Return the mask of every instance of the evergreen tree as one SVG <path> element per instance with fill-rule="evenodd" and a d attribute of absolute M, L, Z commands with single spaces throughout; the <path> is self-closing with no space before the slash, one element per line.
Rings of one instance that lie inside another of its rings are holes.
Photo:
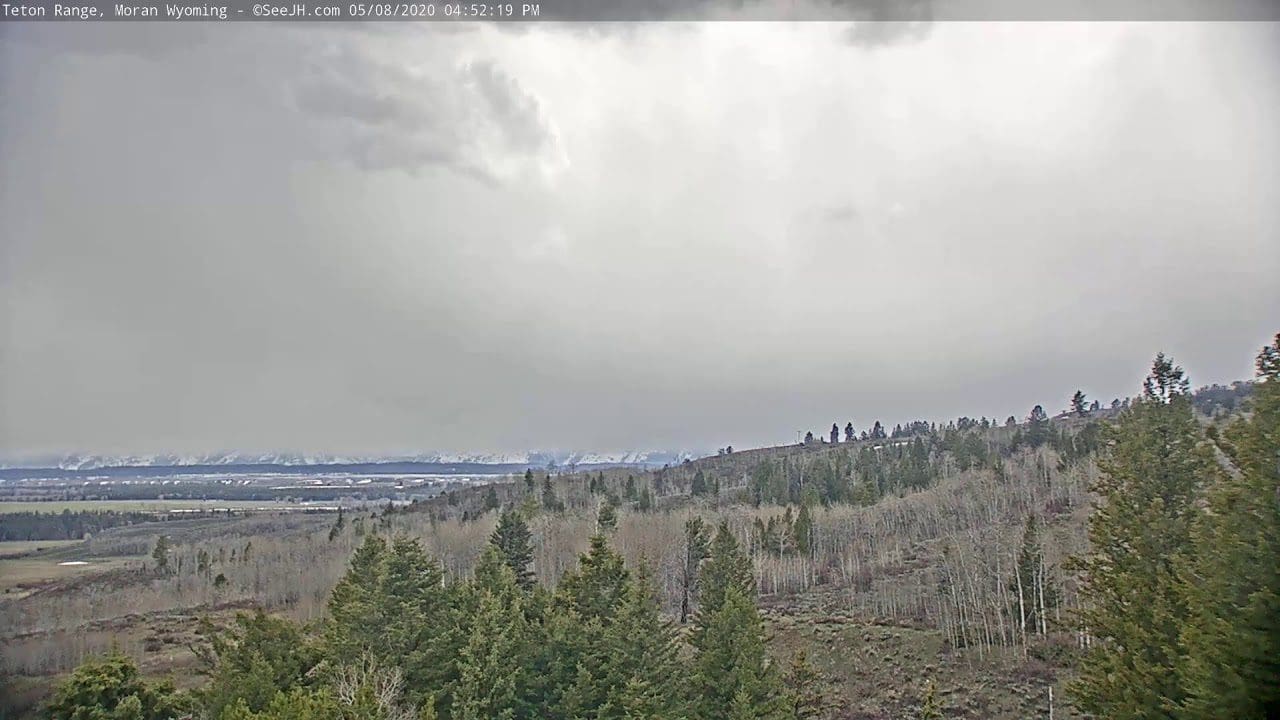
<path fill-rule="evenodd" d="M 533 549 L 530 530 L 521 513 L 513 509 L 503 512 L 490 539 L 490 543 L 497 549 L 506 565 L 511 569 L 518 585 L 525 590 L 531 589 L 535 582 L 535 575 L 531 567 L 533 560 Z"/>
<path fill-rule="evenodd" d="M 542 505 L 544 510 L 553 511 L 563 508 L 555 493 L 550 474 L 544 477 L 542 492 Z"/>
<path fill-rule="evenodd" d="M 839 429 L 837 424 L 833 423 L 830 431 L 829 438 L 831 444 L 838 444 L 840 435 Z"/>
<path fill-rule="evenodd" d="M 807 557 L 811 555 L 812 545 L 813 524 L 808 504 L 802 503 L 798 514 L 791 528 L 795 549 L 803 556 Z"/>
<path fill-rule="evenodd" d="M 792 656 L 790 664 L 784 676 L 784 683 L 792 712 L 797 720 L 811 720 L 822 717 L 827 704 L 821 689 L 822 677 L 810 663 L 804 650 L 798 650 Z"/>
<path fill-rule="evenodd" d="M 345 527 L 345 520 L 342 507 L 339 507 L 335 524 L 331 527 L 328 538 L 330 542 L 331 542 L 341 535 Z"/>
<path fill-rule="evenodd" d="M 692 480 L 690 490 L 691 494 L 695 496 L 702 496 L 708 494 L 708 486 L 703 472 L 700 468 L 695 474 Z"/>
<path fill-rule="evenodd" d="M 531 494 L 534 492 L 536 484 L 534 475 L 532 469 L 526 469 L 524 476 L 524 482 L 527 494 Z"/>
<path fill-rule="evenodd" d="M 944 715 L 941 708 L 941 705 L 936 696 L 936 686 L 931 680 L 926 688 L 917 717 L 920 720 L 944 720 Z"/>
<path fill-rule="evenodd" d="M 175 691 L 172 683 L 149 683 L 142 679 L 132 659 L 115 651 L 100 658 L 92 658 L 83 663 L 58 685 L 45 709 L 46 716 L 51 720 L 167 720 L 184 715 L 191 708 L 189 699 Z"/>
<path fill-rule="evenodd" d="M 1183 372 L 1162 355 L 1157 356 L 1142 396 L 1109 428 L 1110 452 L 1099 464 L 1103 472 L 1092 488 L 1103 500 L 1089 519 L 1090 552 L 1076 562 L 1082 573 L 1082 619 L 1085 630 L 1099 640 L 1083 658 L 1078 679 L 1070 686 L 1076 705 L 1084 712 L 1118 720 L 1164 718 L 1183 700 L 1185 689 L 1176 671 L 1184 650 L 1179 634 L 1191 615 L 1174 573 L 1189 551 L 1192 524 L 1198 511 L 1195 503 L 1200 485 L 1216 476 L 1216 466 L 1194 419 Z"/>
<path fill-rule="evenodd" d="M 485 513 L 498 509 L 501 504 L 495 486 L 491 485 L 487 489 L 484 496 L 483 510 Z"/>
<path fill-rule="evenodd" d="M 1027 427 L 1022 440 L 1032 448 L 1039 447 L 1049 440 L 1050 430 L 1050 425 L 1048 417 L 1041 405 L 1036 404 L 1027 417 Z"/>
<path fill-rule="evenodd" d="M 845 442 L 851 442 L 855 440 L 855 434 L 854 427 L 852 422 L 848 422 L 845 427 L 844 432 L 844 436 Z"/>
<path fill-rule="evenodd" d="M 1086 396 L 1081 390 L 1077 390 L 1072 397 L 1070 404 L 1071 410 L 1077 417 L 1084 417 L 1089 413 Z"/>
<path fill-rule="evenodd" d="M 527 670 L 525 663 L 529 652 L 529 629 L 523 610 L 524 593 L 520 592 L 514 574 L 492 548 L 488 564 L 494 571 L 489 584 L 480 591 L 476 613 L 466 645 L 460 650 L 460 677 L 452 706 L 452 717 L 456 720 L 510 720 L 516 717 L 521 705 L 518 689 Z"/>
<path fill-rule="evenodd" d="M 714 611 L 722 602 L 727 591 L 731 588 L 737 588 L 744 597 L 755 598 L 755 587 L 752 563 L 750 559 L 741 549 L 737 540 L 726 523 L 722 521 L 709 547 L 709 559 L 702 568 L 700 580 L 700 614 L 704 611 Z"/>
<path fill-rule="evenodd" d="M 688 519 L 685 524 L 685 549 L 680 579 L 682 593 L 680 623 L 685 624 L 689 618 L 691 598 L 696 588 L 701 563 L 708 556 L 709 550 L 708 530 L 701 517 L 695 516 Z"/>
<path fill-rule="evenodd" d="M 324 631 L 327 656 L 338 658 L 357 657 L 367 650 L 380 645 L 380 629 L 384 619 L 380 615 L 381 608 L 376 601 L 377 589 L 381 583 L 387 547 L 386 542 L 380 536 L 370 534 L 353 554 L 348 571 L 331 592 L 328 604 L 329 614 Z"/>
<path fill-rule="evenodd" d="M 235 623 L 227 630 L 219 631 L 207 622 L 202 625 L 202 632 L 209 640 L 209 646 L 198 653 L 207 666 L 210 682 L 194 694 L 208 717 L 219 718 L 229 708 L 239 705 L 247 711 L 256 712 L 264 710 L 277 695 L 308 683 L 307 675 L 322 660 L 320 651 L 293 622 L 266 615 L 261 609 L 252 615 L 243 613 L 237 615 Z"/>
<path fill-rule="evenodd" d="M 379 662 L 399 666 L 403 671 L 411 702 L 418 705 L 428 694 L 457 680 L 455 659 L 465 640 L 457 621 L 439 563 L 428 557 L 417 540 L 401 537 L 392 541 L 383 564 L 383 569 L 375 600 L 376 615 L 384 621 L 376 630 L 378 642 L 364 653 Z"/>
<path fill-rule="evenodd" d="M 693 640 L 695 654 L 692 680 L 697 717 L 708 720 L 725 717 L 727 707 L 729 716 L 762 720 L 782 720 L 794 717 L 776 668 L 768 661 L 764 643 L 763 624 L 755 604 L 736 586 L 728 586 L 716 608 L 702 615 L 703 627 Z"/>
<path fill-rule="evenodd" d="M 1047 629 L 1047 611 L 1058 604 L 1057 588 L 1050 582 L 1040 541 L 1037 518 L 1033 513 L 1026 518 L 1021 548 L 1010 585 L 1016 596 L 1013 600 L 1012 614 L 1019 619 L 1022 634 L 1043 634 Z"/>
<path fill-rule="evenodd" d="M 653 500 L 653 496 L 649 488 L 647 486 L 641 489 L 637 506 L 637 510 L 640 512 L 648 512 L 652 510 L 654 506 Z"/>
<path fill-rule="evenodd" d="M 606 689 L 604 702 L 595 717 L 603 720 L 623 720 L 629 718 L 680 718 L 686 709 L 681 684 L 682 675 L 675 633 L 670 624 L 661 618 L 658 598 L 646 565 L 641 563 L 632 581 L 628 583 L 623 600 L 613 621 L 603 632 L 604 660 L 598 672 Z"/>
<path fill-rule="evenodd" d="M 603 503 L 602 503 L 597 516 L 597 530 L 601 533 L 611 533 L 616 530 L 618 520 L 616 508 L 611 498 L 607 497 Z"/>
<path fill-rule="evenodd" d="M 157 539 L 152 553 L 152 557 L 155 562 L 156 571 L 163 573 L 167 573 L 169 568 L 169 561 L 168 554 L 170 550 L 169 538 L 165 535 L 160 535 Z"/>
<path fill-rule="evenodd" d="M 623 559 L 609 544 L 608 536 L 598 533 L 591 540 L 590 549 L 580 559 L 578 568 L 565 574 L 559 584 L 558 593 L 567 606 L 585 620 L 599 620 L 603 623 L 610 621 L 623 598 L 629 578 Z"/>
<path fill-rule="evenodd" d="M 1236 472 L 1222 478 L 1208 493 L 1209 512 L 1203 515 L 1193 533 L 1195 551 L 1182 573 L 1192 617 L 1181 633 L 1186 653 L 1184 680 L 1188 695 L 1178 715 L 1187 720 L 1209 720 L 1213 718 L 1259 719 L 1280 717 L 1280 583 L 1280 334 L 1272 345 L 1263 349 L 1257 359 L 1258 380 L 1251 415 L 1228 428 L 1219 444 Z"/>

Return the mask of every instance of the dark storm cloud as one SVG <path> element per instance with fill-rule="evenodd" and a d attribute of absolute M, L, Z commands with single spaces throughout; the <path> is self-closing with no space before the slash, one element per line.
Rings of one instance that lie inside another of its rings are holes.
<path fill-rule="evenodd" d="M 492 180 L 495 172 L 488 162 L 489 153 L 536 155 L 554 143 L 536 102 L 517 82 L 489 60 L 452 65 L 442 71 L 420 72 L 379 61 L 351 46 L 339 52 L 312 58 L 295 92 L 297 108 L 333 126 L 356 165 L 369 169 L 399 168 L 412 171 L 428 165 L 440 165 Z"/>
<path fill-rule="evenodd" d="M 551 28 L 371 31 L 326 27 L 220 26 L 202 43 L 123 53 L 131 28 L 78 53 L 84 39 L 0 40 L 0 450 L 208 451 L 223 448 L 371 452 L 426 448 L 745 446 L 792 439 L 797 428 L 968 415 L 1021 415 L 1036 402 L 1056 409 L 1076 387 L 1105 400 L 1134 391 L 1153 353 L 1166 349 L 1201 382 L 1241 378 L 1280 316 L 1280 141 L 1280 39 L 1274 26 L 940 25 L 889 52 L 851 52 L 844 24 L 671 24 L 598 35 Z"/>

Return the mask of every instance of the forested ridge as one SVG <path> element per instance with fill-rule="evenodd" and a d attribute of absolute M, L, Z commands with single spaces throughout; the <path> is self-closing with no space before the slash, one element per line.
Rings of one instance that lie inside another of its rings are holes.
<path fill-rule="evenodd" d="M 1020 648 L 1023 655 L 1061 650 L 1073 677 L 1067 699 L 1071 712 L 1098 718 L 1266 718 L 1280 716 L 1280 348 L 1279 336 L 1256 356 L 1257 381 L 1248 387 L 1194 394 L 1182 369 L 1161 354 L 1137 397 L 1102 408 L 1077 393 L 1066 416 L 1053 420 L 1037 405 L 1022 422 L 963 418 L 946 426 L 917 422 L 855 435 L 851 424 L 786 451 L 736 451 L 651 473 L 528 474 L 514 482 L 458 493 L 399 511 L 338 521 L 328 539 L 360 538 L 320 620 L 305 625 L 261 612 L 241 616 L 230 628 L 207 625 L 199 649 L 209 680 L 190 692 L 142 679 L 130 659 L 117 653 L 86 662 L 58 688 L 46 711 L 54 718 L 462 718 L 854 718 L 803 654 L 773 654 L 757 599 L 787 592 L 803 598 L 827 588 L 847 588 L 849 609 L 938 627 L 954 649 Z M 475 562 L 460 562 L 437 539 L 429 546 L 398 530 L 415 516 L 456 531 L 498 517 Z M 591 531 L 586 551 L 564 566 L 546 549 L 557 528 L 589 512 Z M 645 525 L 683 533 L 664 557 L 637 552 Z M 909 704 L 916 718 L 963 716 L 930 688 Z M 909 550 L 883 546 L 884 537 L 911 539 Z"/>

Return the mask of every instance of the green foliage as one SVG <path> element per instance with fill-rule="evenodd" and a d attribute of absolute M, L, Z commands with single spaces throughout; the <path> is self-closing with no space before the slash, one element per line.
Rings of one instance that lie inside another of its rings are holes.
<path fill-rule="evenodd" d="M 1258 382 L 1251 416 L 1226 429 L 1219 444 L 1235 470 L 1208 491 L 1208 509 L 1193 530 L 1194 551 L 1181 573 L 1192 614 L 1181 635 L 1186 658 L 1183 674 L 1187 695 L 1177 716 L 1191 720 L 1208 720 L 1212 718 L 1280 718 L 1280 583 L 1280 334 L 1273 344 L 1263 349 L 1257 359 Z"/>
<path fill-rule="evenodd" d="M 1070 406 L 1072 413 L 1079 417 L 1085 417 L 1089 413 L 1086 395 L 1081 390 L 1077 390 L 1073 395 L 1070 402 Z"/>
<path fill-rule="evenodd" d="M 822 677 L 810 663 L 804 650 L 794 652 L 784 678 L 787 696 L 792 711 L 797 720 L 812 720 L 823 716 L 827 703 L 822 691 Z"/>
<path fill-rule="evenodd" d="M 501 505 L 497 492 L 496 486 L 491 484 L 485 491 L 483 505 L 483 512 L 488 512 L 499 509 Z"/>
<path fill-rule="evenodd" d="M 936 687 L 934 683 L 930 681 L 923 696 L 917 716 L 918 720 L 943 720 L 945 716 L 942 710 L 941 705 L 936 696 Z"/>
<path fill-rule="evenodd" d="M 335 665 L 366 655 L 388 664 L 396 664 L 403 670 L 411 701 L 420 702 L 429 690 L 448 686 L 457 680 L 457 665 L 452 661 L 465 639 L 459 619 L 458 608 L 437 561 L 427 556 L 416 539 L 397 538 L 389 545 L 378 536 L 370 535 L 353 556 L 350 569 L 331 594 L 329 605 L 330 616 L 325 628 L 325 654 Z"/>
<path fill-rule="evenodd" d="M 156 570 L 162 573 L 167 572 L 169 568 L 169 561 L 168 554 L 170 550 L 170 544 L 166 535 L 159 535 L 151 555 L 155 563 Z"/>
<path fill-rule="evenodd" d="M 701 569 L 700 614 L 713 612 L 722 604 L 729 589 L 735 589 L 744 597 L 755 598 L 755 588 L 753 570 L 751 561 L 741 549 L 736 538 L 729 529 L 727 523 L 721 522 L 709 548 L 709 559 Z"/>
<path fill-rule="evenodd" d="M 693 595 L 697 587 L 701 564 L 709 554 L 709 537 L 708 528 L 700 517 L 695 516 L 688 519 L 685 524 L 685 546 L 680 578 L 682 593 L 680 619 L 682 625 L 688 621 Z"/>
<path fill-rule="evenodd" d="M 791 529 L 795 548 L 799 554 L 806 557 L 810 556 L 812 549 L 813 523 L 808 504 L 802 504 Z"/>
<path fill-rule="evenodd" d="M 1175 571 L 1188 556 L 1199 488 L 1217 477 L 1217 466 L 1203 440 L 1193 415 L 1182 371 L 1160 354 L 1153 365 L 1152 374 L 1144 384 L 1144 395 L 1118 418 L 1108 432 L 1110 451 L 1100 464 L 1103 473 L 1093 488 L 1103 500 L 1089 520 L 1090 553 L 1077 561 L 1083 579 L 1081 619 L 1085 628 L 1100 640 L 1084 657 L 1078 679 L 1070 686 L 1077 707 L 1086 712 L 1114 719 L 1166 717 L 1183 699 L 1185 690 L 1177 671 L 1184 647 L 1179 634 L 1191 615 Z"/>
<path fill-rule="evenodd" d="M 336 520 L 334 524 L 331 528 L 328 537 L 329 541 L 332 542 L 341 535 L 345 527 L 345 519 L 343 509 L 339 507 Z"/>
<path fill-rule="evenodd" d="M 380 628 L 384 620 L 380 614 L 381 605 L 376 602 L 377 590 L 380 585 L 387 551 L 386 542 L 378 535 L 370 534 L 352 556 L 348 571 L 335 587 L 328 602 L 329 620 L 325 628 L 326 653 L 333 657 L 357 657 L 366 649 L 380 644 Z"/>
<path fill-rule="evenodd" d="M 518 592 L 514 574 L 505 564 L 501 564 L 494 586 L 482 591 L 469 637 L 459 654 L 460 676 L 452 706 L 452 716 L 458 720 L 515 719 L 519 700 L 517 691 L 525 671 L 524 661 L 529 652 L 529 631 L 522 608 L 523 593 Z"/>
<path fill-rule="evenodd" d="M 690 491 L 693 496 L 704 496 L 709 494 L 710 490 L 710 486 L 707 481 L 703 470 L 699 469 L 695 474 L 691 483 Z"/>
<path fill-rule="evenodd" d="M 564 506 L 557 496 L 549 474 L 544 477 L 542 492 L 542 505 L 543 509 L 549 512 L 553 512 L 563 510 Z"/>
<path fill-rule="evenodd" d="M 606 497 L 605 501 L 601 505 L 597 517 L 597 527 L 600 533 L 610 533 L 616 531 L 618 518 L 615 504 L 611 498 Z"/>
<path fill-rule="evenodd" d="M 578 568 L 565 574 L 561 579 L 558 591 L 561 601 L 579 617 L 586 621 L 597 620 L 605 623 L 611 620 L 622 600 L 630 577 L 622 557 L 610 547 L 608 538 L 601 533 L 592 537 L 589 551 L 580 560 Z"/>
<path fill-rule="evenodd" d="M 1032 448 L 1037 448 L 1043 445 L 1051 439 L 1051 431 L 1049 419 L 1041 405 L 1035 405 L 1027 417 L 1026 429 L 1022 436 L 1022 442 Z"/>
<path fill-rule="evenodd" d="M 210 682 L 195 694 L 210 717 L 219 718 L 227 708 L 239 705 L 252 712 L 262 711 L 279 693 L 307 684 L 307 674 L 321 659 L 319 648 L 304 636 L 300 628 L 289 621 L 269 616 L 260 610 L 253 614 L 240 613 L 231 629 L 216 633 L 208 622 L 204 624 L 205 633 L 210 639 L 210 646 L 200 654 L 208 667 Z"/>
<path fill-rule="evenodd" d="M 647 568 L 641 565 L 632 581 L 627 584 L 624 596 L 613 619 L 604 627 L 600 642 L 587 656 L 595 661 L 590 672 L 601 701 L 585 716 L 604 720 L 622 720 L 626 718 L 681 718 L 686 709 L 680 680 L 682 676 L 675 633 L 671 626 L 660 618 L 658 599 Z"/>
<path fill-rule="evenodd" d="M 175 691 L 172 683 L 150 683 L 142 680 L 132 658 L 114 651 L 104 656 L 86 660 L 65 680 L 58 685 L 45 709 L 45 716 L 53 720 L 170 720 L 188 712 L 191 704 L 189 698 Z"/>
<path fill-rule="evenodd" d="M 507 566 L 511 568 L 518 585 L 527 591 L 535 584 L 535 576 L 531 568 L 533 561 L 532 533 L 520 512 L 513 510 L 508 510 L 502 514 L 490 539 L 490 543 L 498 550 Z"/>
<path fill-rule="evenodd" d="M 709 719 L 723 717 L 724 708 L 730 708 L 730 716 L 757 719 L 778 719 L 794 717 L 794 711 L 789 707 L 777 669 L 767 659 L 764 642 L 762 621 L 754 603 L 746 597 L 737 585 L 726 587 L 720 603 L 703 615 L 701 631 L 693 639 L 695 654 L 693 674 L 693 695 L 698 717 Z"/>
<path fill-rule="evenodd" d="M 1033 513 L 1027 517 L 1018 558 L 1009 586 L 1016 595 L 1012 600 L 1011 617 L 1019 618 L 1024 634 L 1041 634 L 1047 627 L 1049 609 L 1059 606 L 1057 586 L 1049 576 L 1039 535 L 1039 525 Z"/>

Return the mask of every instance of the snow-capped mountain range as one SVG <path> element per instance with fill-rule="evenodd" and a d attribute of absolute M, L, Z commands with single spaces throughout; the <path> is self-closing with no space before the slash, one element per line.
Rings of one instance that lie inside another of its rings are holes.
<path fill-rule="evenodd" d="M 507 467 L 522 466 L 534 468 L 601 465 L 651 467 L 681 463 L 684 459 L 700 457 L 708 453 L 683 450 L 665 451 L 593 452 L 555 451 L 450 453 L 437 451 L 384 455 L 340 455 L 326 454 L 226 452 L 190 455 L 168 454 L 120 455 L 77 453 L 58 455 L 0 457 L 0 468 L 53 468 L 70 471 L 86 471 L 104 468 L 139 467 L 167 467 L 263 465 L 293 467 L 398 463 L 417 463 L 443 465 L 487 465 Z"/>

